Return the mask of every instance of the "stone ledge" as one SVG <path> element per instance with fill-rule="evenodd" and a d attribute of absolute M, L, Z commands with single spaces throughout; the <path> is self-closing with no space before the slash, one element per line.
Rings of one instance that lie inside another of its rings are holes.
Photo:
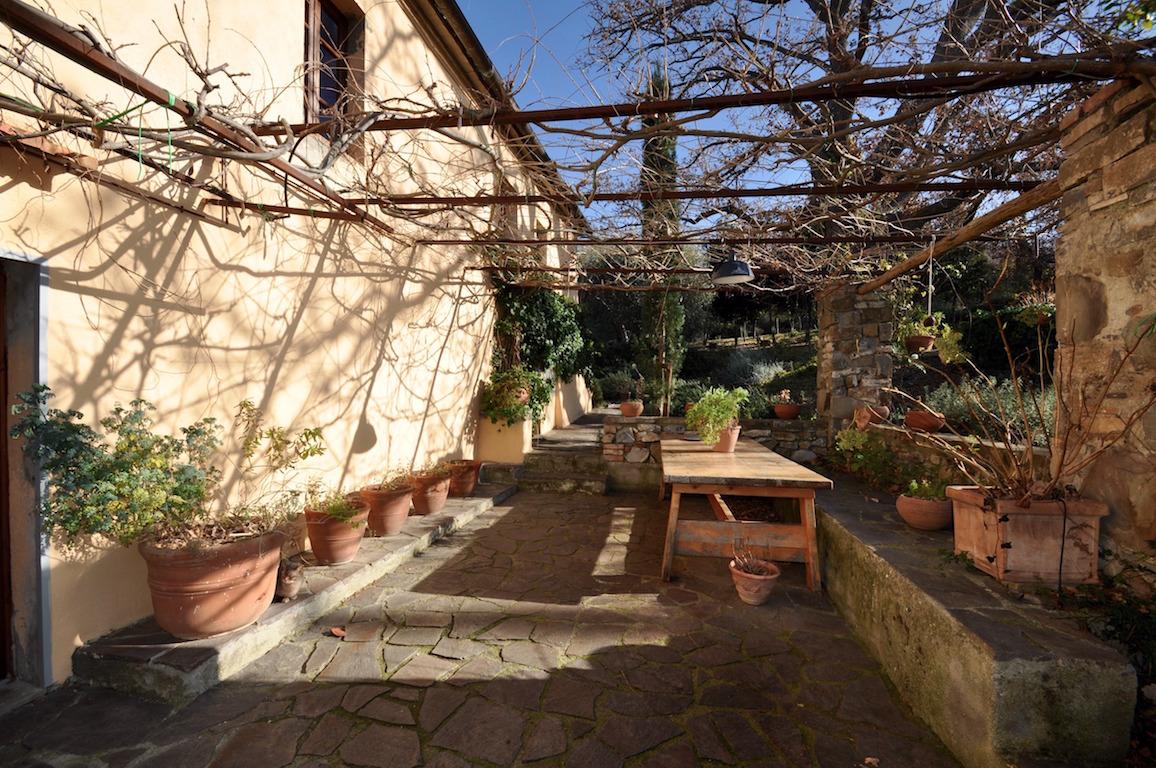
<path fill-rule="evenodd" d="M 1136 674 L 1123 655 L 1087 634 L 1063 616 L 1014 599 L 992 580 L 944 557 L 952 548 L 951 531 L 928 533 L 909 529 L 899 521 L 892 504 L 871 501 L 867 496 L 880 497 L 848 477 L 836 478 L 837 492 L 820 492 L 818 529 L 825 584 L 831 599 L 881 665 L 903 699 L 967 768 L 1004 768 L 1007 764 L 1119 765 L 1127 751 L 1136 691 Z"/>
<path fill-rule="evenodd" d="M 410 516 L 401 532 L 393 536 L 364 539 L 355 561 L 343 565 L 305 568 L 306 585 L 297 599 L 287 603 L 274 603 L 254 625 L 222 636 L 198 641 L 178 642 L 158 628 L 151 618 L 117 631 L 77 649 L 73 656 L 73 677 L 89 683 L 182 705 L 245 667 L 284 640 L 309 626 L 360 590 L 395 569 L 443 537 L 455 532 L 515 493 L 516 486 L 478 486 L 475 497 L 450 499 L 445 509 L 436 515 Z"/>

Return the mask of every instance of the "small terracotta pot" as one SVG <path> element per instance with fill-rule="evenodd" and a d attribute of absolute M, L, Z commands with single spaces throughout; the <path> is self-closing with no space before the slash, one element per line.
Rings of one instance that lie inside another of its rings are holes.
<path fill-rule="evenodd" d="M 896 507 L 900 516 L 906 524 L 915 529 L 929 531 L 942 530 L 952 525 L 953 518 L 951 501 L 946 499 L 942 500 L 931 500 L 901 495 L 896 500 Z"/>
<path fill-rule="evenodd" d="M 914 354 L 931 350 L 934 345 L 935 337 L 928 335 L 912 335 L 907 337 L 904 342 L 906 350 L 910 353 Z"/>
<path fill-rule="evenodd" d="M 476 487 L 482 462 L 478 460 L 456 460 L 449 462 L 451 470 L 449 494 L 454 497 L 468 497 L 472 495 Z"/>
<path fill-rule="evenodd" d="M 622 417 L 636 417 L 641 416 L 644 410 L 644 402 L 636 400 L 623 401 L 619 406 Z"/>
<path fill-rule="evenodd" d="M 928 410 L 921 409 L 919 410 L 911 410 L 906 413 L 904 417 L 904 423 L 907 428 L 915 431 L 932 433 L 937 432 L 945 426 L 945 419 L 942 414 Z"/>
<path fill-rule="evenodd" d="M 360 490 L 361 499 L 369 505 L 368 524 L 369 532 L 375 536 L 393 535 L 401 530 L 409 514 L 413 490 L 412 486 L 395 489 L 386 489 L 379 485 L 371 485 Z"/>
<path fill-rule="evenodd" d="M 200 639 L 226 633 L 246 626 L 257 620 L 271 605 L 276 588 L 278 567 L 281 559 L 283 531 L 274 531 L 264 535 L 225 544 L 213 544 L 195 548 L 168 549 L 143 541 L 138 548 L 147 565 L 148 579 L 155 619 L 159 626 L 174 637 L 184 640 Z"/>
<path fill-rule="evenodd" d="M 754 575 L 738 569 L 734 560 L 730 560 L 729 567 L 739 598 L 742 602 L 752 605 L 761 605 L 768 600 L 781 572 L 779 568 L 771 562 L 763 560 L 758 560 L 769 572 L 765 575 Z"/>
<path fill-rule="evenodd" d="M 523 387 L 518 389 L 515 395 L 517 402 L 524 405 L 529 403 L 530 399 L 530 391 L 526 388 Z"/>
<path fill-rule="evenodd" d="M 793 403 L 780 403 L 773 406 L 776 419 L 789 420 L 796 419 L 799 415 L 801 411 L 801 405 Z"/>
<path fill-rule="evenodd" d="M 871 423 L 882 423 L 886 421 L 890 414 L 890 408 L 887 406 L 871 404 L 856 408 L 854 411 L 853 419 L 855 426 L 861 430 L 866 429 Z"/>
<path fill-rule="evenodd" d="M 449 495 L 451 477 L 425 479 L 416 477 L 414 481 L 413 504 L 415 515 L 423 515 L 439 513 L 444 507 Z"/>
<path fill-rule="evenodd" d="M 741 427 L 737 425 L 723 429 L 720 433 L 718 442 L 713 446 L 713 450 L 717 452 L 734 452 L 741 429 Z"/>
<path fill-rule="evenodd" d="M 327 513 L 307 509 L 305 514 L 313 556 L 320 565 L 332 565 L 348 562 L 355 557 L 366 530 L 369 507 L 364 501 L 350 500 L 359 508 L 348 521 L 331 517 Z"/>

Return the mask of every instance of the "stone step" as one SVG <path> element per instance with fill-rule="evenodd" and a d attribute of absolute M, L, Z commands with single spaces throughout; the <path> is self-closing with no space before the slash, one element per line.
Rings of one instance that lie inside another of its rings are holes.
<path fill-rule="evenodd" d="M 600 452 L 585 452 L 581 453 L 561 452 L 539 452 L 535 451 L 525 455 L 523 466 L 527 472 L 550 472 L 559 473 L 568 472 L 582 474 L 603 474 L 605 470 L 605 464 Z"/>
<path fill-rule="evenodd" d="M 504 486 L 508 485 L 516 485 L 522 470 L 522 464 L 515 464 L 491 462 L 484 462 L 479 473 L 479 483 Z"/>
<path fill-rule="evenodd" d="M 556 472 L 526 471 L 521 477 L 518 484 L 519 490 L 539 492 L 562 493 L 581 493 L 595 495 L 604 495 L 607 487 L 607 478 L 605 474 L 598 475 L 592 474 L 581 474 L 569 472 Z"/>
<path fill-rule="evenodd" d="M 453 533 L 517 492 L 517 486 L 478 485 L 472 498 L 451 498 L 442 513 L 409 517 L 400 533 L 390 536 L 364 539 L 355 560 L 342 565 L 306 567 L 302 595 L 289 603 L 274 603 L 255 624 L 225 635 L 196 641 L 178 641 L 160 630 L 151 618 L 94 641 L 76 650 L 73 656 L 73 677 L 78 680 L 168 702 L 180 707 L 270 651 L 283 640 L 301 632 L 362 589 L 429 548 L 435 541 Z"/>

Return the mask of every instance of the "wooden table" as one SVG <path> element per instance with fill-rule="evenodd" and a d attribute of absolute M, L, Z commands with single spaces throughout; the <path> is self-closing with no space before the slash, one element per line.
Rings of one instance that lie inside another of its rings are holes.
<path fill-rule="evenodd" d="M 673 557 L 677 554 L 731 557 L 735 540 L 742 538 L 756 555 L 765 559 L 806 563 L 807 586 L 816 591 L 821 585 L 815 530 L 814 496 L 816 488 L 832 488 L 831 480 L 750 440 L 740 440 L 733 453 L 717 452 L 704 443 L 681 440 L 661 440 L 661 455 L 663 475 L 659 498 L 664 498 L 667 483 L 671 485 L 671 498 L 662 567 L 662 579 L 670 580 Z M 744 496 L 790 498 L 799 500 L 800 524 L 787 524 L 736 520 L 722 498 L 722 494 Z M 707 494 L 717 520 L 679 520 L 679 506 L 682 494 Z"/>

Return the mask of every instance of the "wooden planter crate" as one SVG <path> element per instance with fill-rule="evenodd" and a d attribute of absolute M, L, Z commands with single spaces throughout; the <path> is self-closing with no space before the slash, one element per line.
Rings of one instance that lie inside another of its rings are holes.
<path fill-rule="evenodd" d="M 946 492 L 953 502 L 955 554 L 968 554 L 977 568 L 1003 582 L 1055 584 L 1059 582 L 1061 554 L 1063 558 L 1063 584 L 1098 584 L 1098 556 L 1100 519 L 1108 514 L 1108 507 L 1100 502 L 1084 499 L 1057 501 L 1033 501 L 1029 507 L 1020 507 L 1011 499 L 987 500 L 980 488 L 973 486 L 950 486 Z"/>

